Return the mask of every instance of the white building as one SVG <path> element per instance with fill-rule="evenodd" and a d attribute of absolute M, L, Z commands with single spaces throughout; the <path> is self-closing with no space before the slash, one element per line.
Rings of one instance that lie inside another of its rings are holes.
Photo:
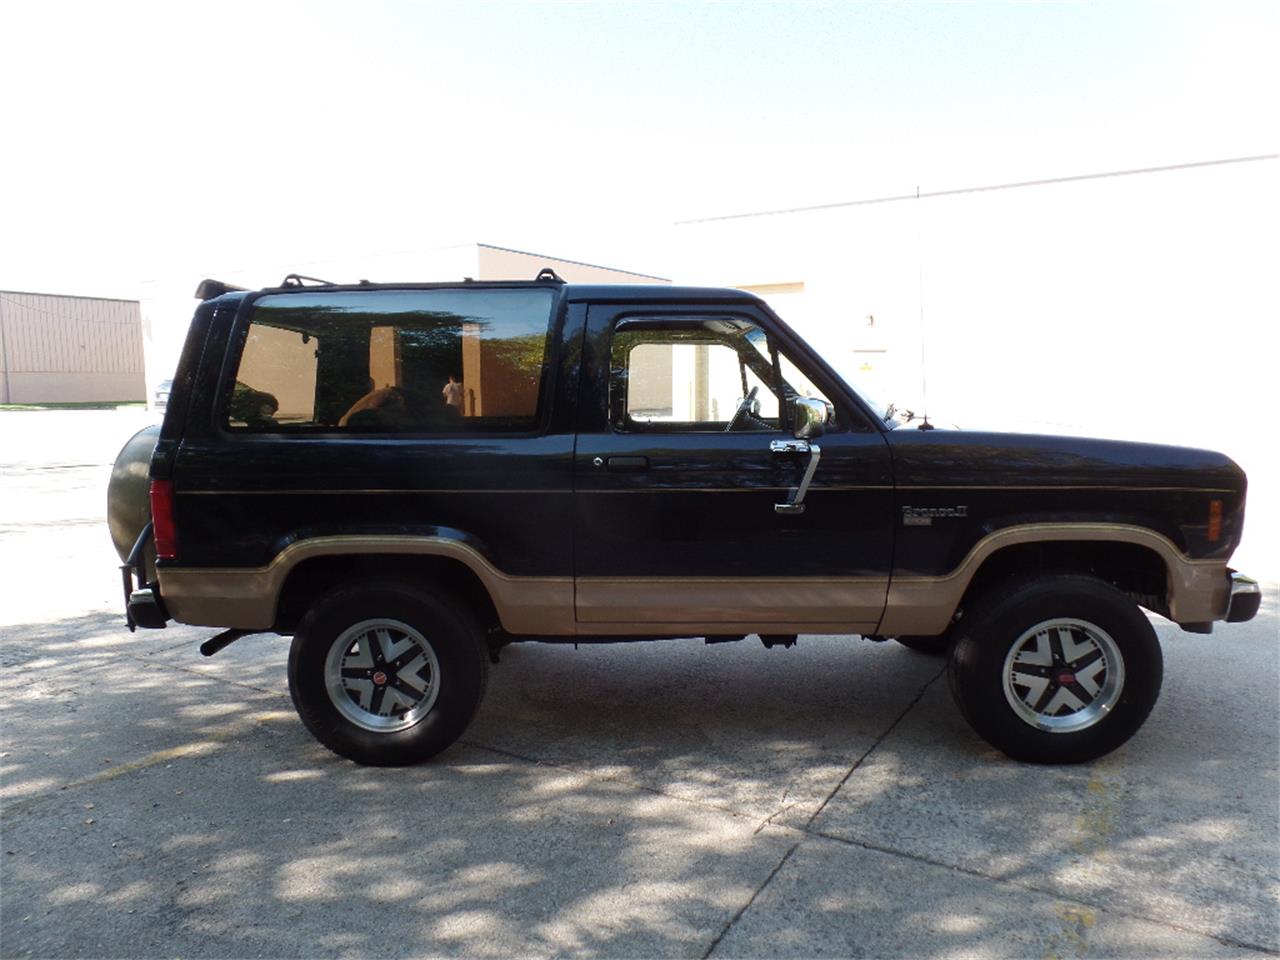
<path fill-rule="evenodd" d="M 1138 419 L 1155 396 L 1199 420 L 1210 402 L 1219 404 L 1214 420 L 1230 415 L 1223 405 L 1271 406 L 1276 394 L 1248 388 L 1269 381 L 1258 350 L 1273 343 L 1278 310 L 1273 278 L 1276 264 L 1277 162 L 1272 160 L 1199 166 L 1125 175 L 1068 179 L 1006 188 L 914 193 L 786 212 L 748 214 L 678 224 L 681 256 L 675 281 L 735 286 L 759 292 L 842 372 L 887 400 L 919 410 L 926 381 L 930 411 L 960 422 L 1010 417 L 1025 427 L 1091 426 Z"/>
<path fill-rule="evenodd" d="M 1280 258 L 1280 157 L 1266 157 L 955 190 L 907 187 L 895 198 L 868 197 L 822 208 L 738 215 L 677 225 L 681 259 L 674 281 L 737 286 L 758 291 L 852 383 L 899 408 L 924 409 L 937 421 L 973 427 L 1100 435 L 1211 448 L 1231 454 L 1250 474 L 1250 515 L 1242 557 L 1275 571 L 1280 557 L 1271 545 L 1280 539 L 1280 447 L 1274 440 L 1280 397 L 1276 384 L 1280 315 L 1275 278 Z"/>

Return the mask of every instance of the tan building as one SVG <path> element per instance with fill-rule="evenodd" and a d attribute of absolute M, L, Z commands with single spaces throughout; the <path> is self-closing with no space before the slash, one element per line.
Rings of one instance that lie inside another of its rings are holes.
<path fill-rule="evenodd" d="M 0 291 L 0 404 L 141 401 L 145 396 L 143 336 L 139 301 Z"/>

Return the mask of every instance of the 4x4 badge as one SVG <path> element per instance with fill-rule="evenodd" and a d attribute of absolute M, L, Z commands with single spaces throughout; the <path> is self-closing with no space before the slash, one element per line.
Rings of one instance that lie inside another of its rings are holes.
<path fill-rule="evenodd" d="M 903 524 L 909 526 L 931 526 L 934 518 L 967 518 L 967 505 L 960 505 L 948 507 L 917 507 L 905 505 L 902 508 L 902 516 Z"/>

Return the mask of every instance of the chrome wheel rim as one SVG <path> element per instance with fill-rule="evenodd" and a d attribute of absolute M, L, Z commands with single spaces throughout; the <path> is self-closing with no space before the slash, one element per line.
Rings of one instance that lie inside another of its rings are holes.
<path fill-rule="evenodd" d="M 439 662 L 431 645 L 419 631 L 404 622 L 387 619 L 361 621 L 345 630 L 331 646 L 325 664 L 325 683 L 330 700 L 342 716 L 362 729 L 383 733 L 397 732 L 413 726 L 429 713 L 438 697 L 440 686 Z"/>
<path fill-rule="evenodd" d="M 1095 624 L 1083 620 L 1058 618 L 1042 622 L 1025 631 L 1011 647 L 1003 667 L 1003 686 L 1007 701 L 1019 718 L 1037 729 L 1054 733 L 1078 732 L 1100 723 L 1119 701 L 1124 686 L 1124 664 L 1119 648 L 1107 632 Z"/>

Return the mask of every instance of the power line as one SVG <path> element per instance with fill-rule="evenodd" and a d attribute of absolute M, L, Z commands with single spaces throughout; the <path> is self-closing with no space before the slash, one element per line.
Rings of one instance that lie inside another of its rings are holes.
<path fill-rule="evenodd" d="M 1085 174 L 923 192 L 918 190 L 912 193 L 779 209 L 722 215 L 677 221 L 675 225 L 684 225 L 795 213 L 810 212 L 884 203 L 1058 184 L 1064 183 L 1176 171 L 1182 170 L 1280 159 L 1280 154 L 1268 154 Z"/>
<path fill-rule="evenodd" d="M 31 312 L 80 323 L 98 324 L 117 327 L 124 327 L 131 326 L 139 322 L 138 318 L 130 317 L 122 320 L 90 317 L 72 313 L 50 310 L 35 306 L 0 293 L 0 301 L 11 304 L 18 310 Z M 137 301 L 113 300 L 113 303 L 137 304 Z M 59 295 L 35 294 L 27 296 L 61 296 Z M 103 298 L 71 298 L 78 299 L 97 300 Z"/>

